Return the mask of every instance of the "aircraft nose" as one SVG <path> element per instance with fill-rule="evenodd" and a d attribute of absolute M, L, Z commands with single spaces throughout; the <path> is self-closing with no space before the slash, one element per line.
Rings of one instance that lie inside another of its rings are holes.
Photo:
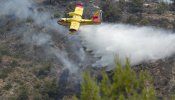
<path fill-rule="evenodd" d="M 63 22 L 64 20 L 63 19 L 59 19 L 58 22 Z"/>
<path fill-rule="evenodd" d="M 59 24 L 60 24 L 65 21 L 61 19 L 60 19 L 56 22 Z"/>

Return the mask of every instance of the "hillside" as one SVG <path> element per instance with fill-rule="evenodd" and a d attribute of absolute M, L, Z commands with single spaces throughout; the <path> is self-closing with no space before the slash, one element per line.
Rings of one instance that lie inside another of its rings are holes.
<path fill-rule="evenodd" d="M 16 0 L 2 0 L 0 3 L 0 25 L 0 67 L 0 100 L 61 100 L 65 96 L 80 95 L 80 83 L 82 79 L 82 73 L 87 69 L 93 70 L 94 76 L 98 76 L 103 66 L 97 67 L 92 65 L 102 58 L 94 55 L 92 50 L 88 50 L 88 47 L 82 43 L 81 35 L 69 35 L 67 29 L 57 24 L 58 18 L 66 16 L 66 13 L 73 10 L 76 3 L 80 1 L 83 2 L 86 8 L 82 17 L 89 18 L 96 9 L 95 5 L 99 6 L 103 11 L 103 23 L 121 23 L 139 26 L 145 26 L 161 28 L 173 32 L 175 27 L 174 18 L 175 18 L 174 11 L 174 5 L 155 2 L 149 2 L 138 0 L 140 2 L 125 2 L 121 0 L 118 3 L 114 0 L 92 0 L 92 2 L 85 0 L 74 1 L 70 0 L 22 0 L 24 1 Z M 173 53 L 173 55 L 154 61 L 148 61 L 131 66 L 136 72 L 140 72 L 142 70 L 146 70 L 150 72 L 154 80 L 154 86 L 157 96 L 160 100 L 164 97 L 171 97 L 174 93 L 174 76 L 175 58 Z M 112 70 L 108 70 L 109 77 Z"/>

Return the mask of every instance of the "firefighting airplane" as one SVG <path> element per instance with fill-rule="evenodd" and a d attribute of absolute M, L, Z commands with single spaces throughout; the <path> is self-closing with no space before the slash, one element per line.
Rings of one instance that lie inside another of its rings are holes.
<path fill-rule="evenodd" d="M 102 11 L 100 10 L 96 11 L 93 15 L 91 19 L 82 19 L 83 12 L 84 8 L 83 9 L 83 4 L 79 3 L 80 4 L 76 4 L 75 11 L 73 12 L 69 12 L 68 15 L 72 18 L 60 18 L 62 19 L 58 20 L 58 24 L 69 27 L 69 31 L 72 33 L 77 32 L 75 31 L 79 31 L 78 30 L 81 25 L 96 25 L 101 24 L 102 16 Z"/>

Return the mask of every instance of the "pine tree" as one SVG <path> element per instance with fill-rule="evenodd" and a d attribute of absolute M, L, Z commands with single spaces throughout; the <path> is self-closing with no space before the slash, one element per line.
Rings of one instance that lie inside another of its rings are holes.
<path fill-rule="evenodd" d="M 85 72 L 83 76 L 83 80 L 81 86 L 81 97 L 80 95 L 81 100 L 101 100 L 100 97 L 99 92 L 99 88 L 95 79 L 93 78 L 91 78 L 90 73 L 91 72 L 86 71 L 88 72 Z"/>
<path fill-rule="evenodd" d="M 142 12 L 143 8 L 143 6 L 144 0 L 131 0 L 131 8 L 133 13 L 137 12 L 135 13 L 139 12 Z"/>
<path fill-rule="evenodd" d="M 147 71 L 141 71 L 137 73 L 132 69 L 131 68 L 130 64 L 128 59 L 127 58 L 125 65 L 126 66 L 122 66 L 119 60 L 116 60 L 116 67 L 112 75 L 112 79 L 109 79 L 109 77 L 107 73 L 103 70 L 101 74 L 102 78 L 103 79 L 99 81 L 100 87 L 97 84 L 97 82 L 95 78 L 91 76 L 89 71 L 84 73 L 83 78 L 83 80 L 81 86 L 81 93 L 80 100 L 157 100 L 156 96 L 155 91 L 152 84 L 153 81 L 151 77 Z"/>
<path fill-rule="evenodd" d="M 108 76 L 105 71 L 102 71 L 102 80 L 100 85 L 101 95 L 102 100 L 111 100 L 111 83 L 108 77 Z"/>

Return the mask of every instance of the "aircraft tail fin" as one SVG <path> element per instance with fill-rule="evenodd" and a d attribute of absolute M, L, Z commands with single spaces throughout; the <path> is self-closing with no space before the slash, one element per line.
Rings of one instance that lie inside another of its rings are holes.
<path fill-rule="evenodd" d="M 93 14 L 92 19 L 95 23 L 101 23 L 102 19 L 102 10 L 99 10 L 97 11 Z"/>

